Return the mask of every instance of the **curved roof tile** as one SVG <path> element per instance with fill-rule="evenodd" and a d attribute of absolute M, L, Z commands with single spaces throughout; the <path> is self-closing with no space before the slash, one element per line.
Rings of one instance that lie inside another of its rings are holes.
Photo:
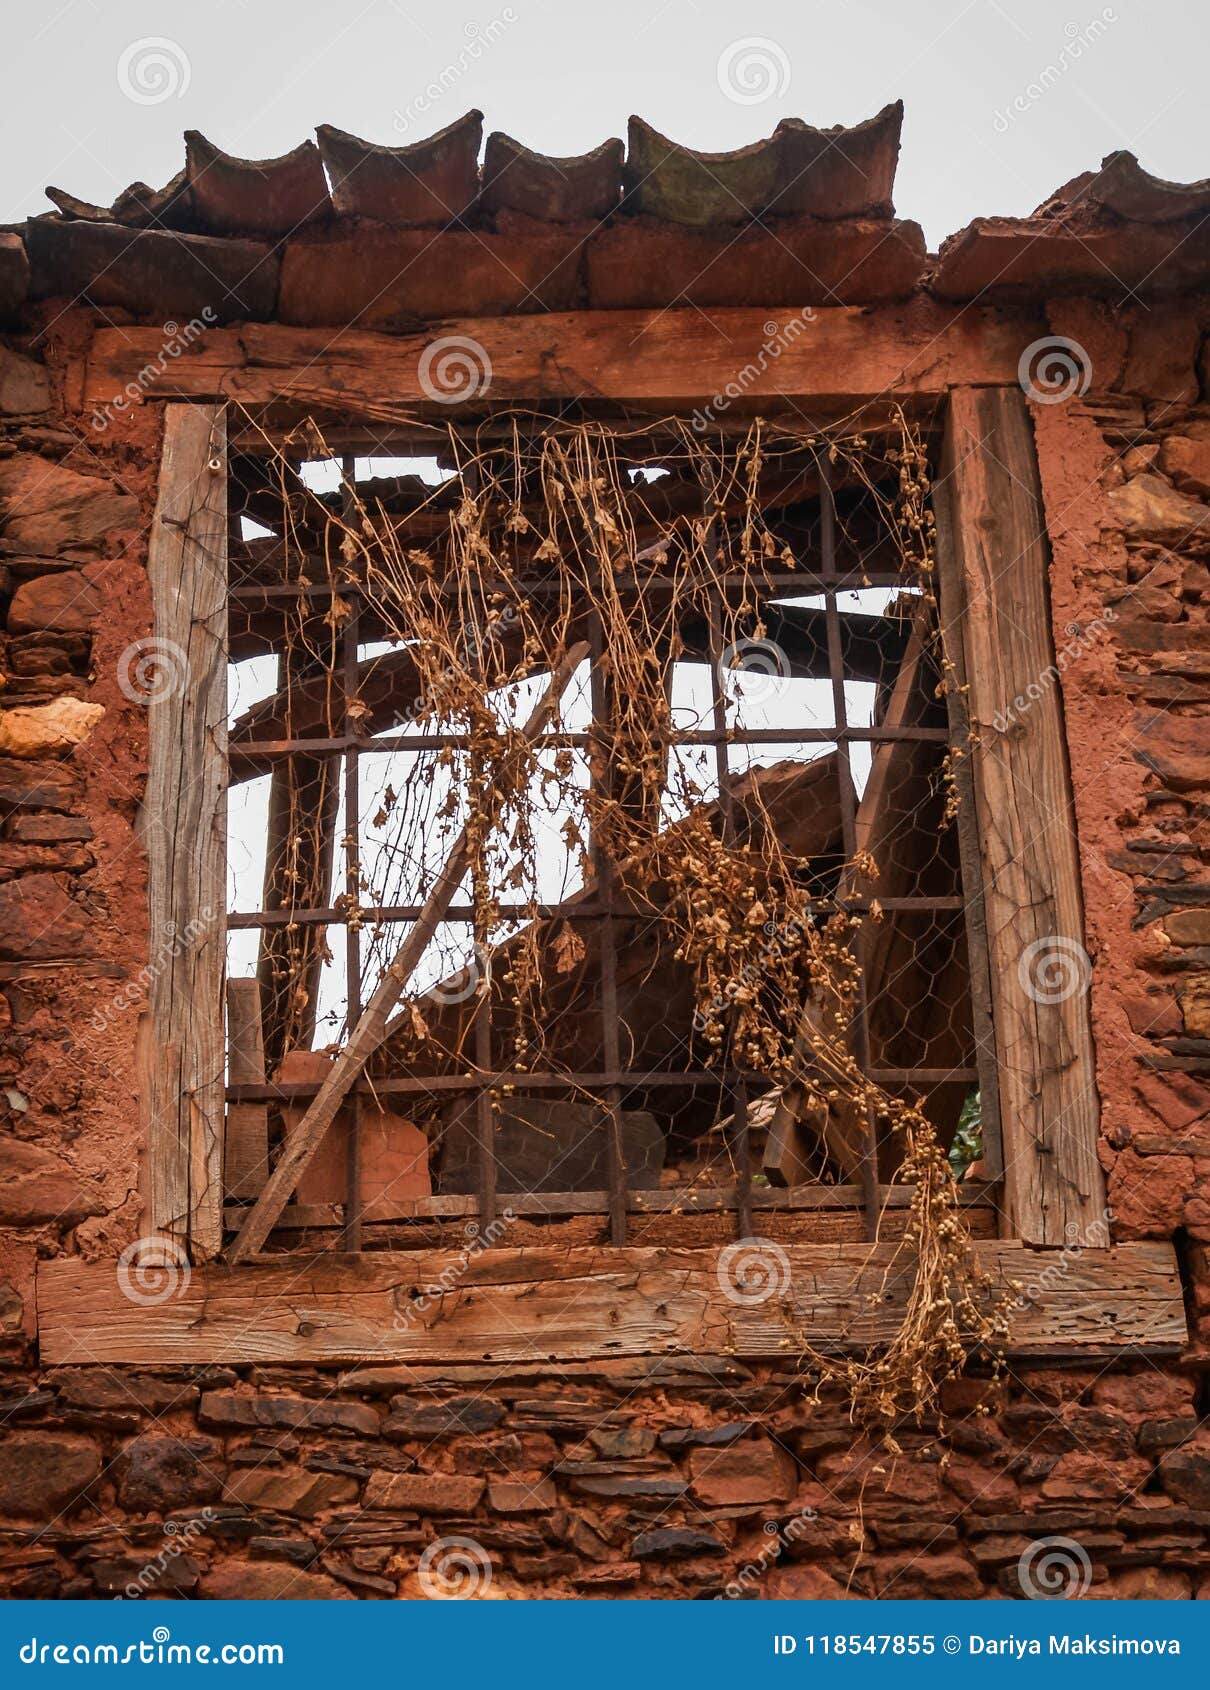
<path fill-rule="evenodd" d="M 1030 218 L 980 218 L 945 242 L 926 277 L 919 228 L 893 219 L 893 191 L 903 112 L 897 102 L 856 126 L 821 129 L 788 118 L 766 139 L 726 153 L 699 152 L 675 143 L 638 117 L 630 120 L 628 157 L 615 138 L 576 158 L 548 158 L 497 132 L 489 138 L 483 172 L 478 165 L 483 116 L 474 110 L 433 136 L 405 147 L 377 146 L 329 126 L 282 158 L 256 162 L 230 157 L 194 131 L 186 134 L 186 168 L 160 189 L 132 183 L 108 209 L 49 188 L 57 212 L 0 231 L 0 317 L 14 320 L 26 296 L 72 295 L 154 317 L 211 305 L 226 321 L 282 314 L 283 320 L 338 320 L 343 310 L 390 327 L 447 310 L 452 296 L 490 312 L 675 304 L 722 305 L 765 300 L 862 303 L 902 297 L 923 284 L 946 300 L 1038 301 L 1054 294 L 1172 293 L 1210 286 L 1210 180 L 1175 185 L 1152 175 L 1124 151 L 1057 190 Z M 366 267 L 389 284 L 380 303 L 359 297 Z M 403 256 L 408 264 L 407 284 L 392 281 L 390 267 Z"/>
<path fill-rule="evenodd" d="M 625 147 L 620 139 L 609 139 L 586 154 L 575 157 L 551 157 L 533 151 L 501 132 L 490 134 L 485 153 L 482 202 L 486 212 L 515 211 L 536 219 L 561 223 L 601 219 L 616 209 L 620 201 Z"/>
<path fill-rule="evenodd" d="M 729 152 L 699 152 L 672 141 L 637 115 L 629 119 L 625 183 L 627 190 L 627 209 L 669 222 L 698 227 L 748 221 L 768 204 L 775 192 L 778 176 L 778 145 L 772 137 Z"/>
<path fill-rule="evenodd" d="M 890 218 L 893 214 L 893 190 L 903 113 L 901 101 L 854 126 L 819 129 L 794 118 L 781 121 L 771 137 L 730 152 L 699 152 L 672 141 L 638 117 L 630 118 L 626 179 L 629 209 L 667 221 L 692 226 L 744 222 L 762 214 L 805 215 L 837 220 L 851 217 Z"/>
<path fill-rule="evenodd" d="M 438 226 L 460 218 L 472 207 L 478 192 L 478 158 L 483 126 L 483 113 L 474 110 L 423 141 L 397 147 L 375 145 L 327 124 L 316 129 L 320 152 L 331 181 L 332 201 L 338 214 L 372 219 L 402 227 Z"/>
<path fill-rule="evenodd" d="M 1186 184 L 1171 183 L 1144 170 L 1133 153 L 1117 150 L 1103 160 L 1099 171 L 1085 173 L 1058 190 L 1034 215 L 1052 217 L 1073 213 L 1106 212 L 1115 217 L 1146 223 L 1163 223 L 1200 217 L 1210 211 L 1210 179 Z"/>
<path fill-rule="evenodd" d="M 214 234 L 281 236 L 332 213 L 327 184 L 318 148 L 310 139 L 280 158 L 259 161 L 237 158 L 222 151 L 197 131 L 186 131 L 186 172 L 192 210 L 198 229 Z"/>
<path fill-rule="evenodd" d="M 894 215 L 893 190 L 900 148 L 903 108 L 902 101 L 887 105 L 873 117 L 851 127 L 815 128 L 797 119 L 783 119 L 773 134 L 781 149 L 778 189 L 768 209 L 778 215 L 799 213 L 826 219 L 840 219 L 852 217 L 889 218 Z"/>
<path fill-rule="evenodd" d="M 192 228 L 191 207 L 186 170 L 182 169 L 161 189 L 155 190 L 142 181 L 131 184 L 119 195 L 111 207 L 101 207 L 81 200 L 67 192 L 52 186 L 46 189 L 47 196 L 65 218 L 102 223 L 111 223 L 137 228 L 165 228 L 188 233 Z"/>

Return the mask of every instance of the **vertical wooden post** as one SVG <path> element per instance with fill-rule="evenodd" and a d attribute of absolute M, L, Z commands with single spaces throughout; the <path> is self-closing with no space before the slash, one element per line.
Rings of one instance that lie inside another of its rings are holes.
<path fill-rule="evenodd" d="M 148 1006 L 140 1033 L 140 1065 L 147 1134 L 150 1233 L 167 1236 L 201 1262 L 221 1249 L 224 1074 L 222 998 L 225 969 L 226 679 L 227 525 L 225 416 L 222 405 L 167 405 L 158 499 L 149 540 L 148 565 L 155 629 L 143 661 L 148 670 L 149 772 L 139 825 L 147 857 L 150 926 Z"/>
<path fill-rule="evenodd" d="M 1049 554 L 1030 419 L 1018 388 L 956 389 L 951 396 L 937 503 L 944 545 L 962 601 L 942 608 L 947 623 L 960 616 L 987 931 L 1004 1150 L 1006 1223 L 1011 1234 L 1036 1245 L 1103 1241 L 1105 1183 L 1096 1155 L 1099 1118 L 1075 829 L 1049 603 Z"/>
<path fill-rule="evenodd" d="M 233 1103 L 226 1109 L 224 1135 L 224 1184 L 226 1196 L 240 1201 L 257 1197 L 269 1174 L 267 1103 Z M 230 1085 L 264 1084 L 266 1080 L 260 982 L 251 978 L 231 978 L 226 984 L 227 1065 Z"/>

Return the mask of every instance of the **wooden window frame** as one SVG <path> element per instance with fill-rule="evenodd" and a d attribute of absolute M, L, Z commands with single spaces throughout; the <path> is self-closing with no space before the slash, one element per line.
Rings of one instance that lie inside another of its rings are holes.
<path fill-rule="evenodd" d="M 1019 387 L 958 388 L 948 396 L 941 475 L 936 490 L 944 648 L 970 743 L 970 764 L 959 759 L 961 794 L 977 815 L 975 855 L 968 829 L 963 872 L 973 920 L 983 928 L 987 975 L 972 980 L 972 993 L 986 1006 L 994 1036 L 994 1063 L 981 1062 L 1002 1136 L 1005 1234 L 1034 1245 L 1060 1246 L 1105 1224 L 1104 1181 L 1095 1150 L 1100 1121 L 1087 993 L 1041 994 L 1023 956 L 1044 957 L 1058 941 L 1083 950 L 1082 902 L 1059 688 L 1036 685 L 1055 665 L 1048 587 L 1049 553 L 1031 425 Z M 214 1170 L 222 1167 L 222 1004 L 223 978 L 225 886 L 225 733 L 226 447 L 222 407 L 168 405 L 159 495 L 149 551 L 157 649 L 186 652 L 185 683 L 152 699 L 147 817 L 151 934 L 204 930 L 204 942 L 186 951 L 190 966 L 158 975 L 149 1002 L 150 1046 L 169 1055 L 148 1074 L 152 1129 L 149 1161 L 154 1223 L 204 1260 L 221 1250 L 222 1206 L 216 1208 Z M 1032 701 L 1024 713 L 1012 709 L 1022 696 Z"/>
<path fill-rule="evenodd" d="M 738 1307 L 719 1290 L 716 1249 L 499 1248 L 471 1258 L 448 1251 L 252 1258 L 243 1266 L 205 1265 L 220 1239 L 225 719 L 225 502 L 222 393 L 252 404 L 325 404 L 339 391 L 351 410 L 420 401 L 415 366 L 424 338 L 266 328 L 216 331 L 166 373 L 158 397 L 191 401 L 167 406 L 164 463 L 149 560 L 156 635 L 189 653 L 188 680 L 179 694 L 153 704 L 146 837 L 152 919 L 185 930 L 208 906 L 216 918 L 211 934 L 154 986 L 145 1029 L 149 1192 L 154 1229 L 185 1245 L 197 1270 L 180 1297 L 133 1310 L 114 1290 L 112 1273 L 70 1259 L 44 1265 L 38 1287 L 47 1359 L 78 1359 L 81 1326 L 97 1359 L 133 1362 L 244 1360 L 492 1359 L 700 1352 L 780 1355 L 788 1320 L 837 1348 L 864 1348 L 890 1336 L 911 1266 L 897 1260 L 889 1288 L 882 1284 L 894 1245 L 786 1245 L 792 1285 L 780 1314 Z M 1046 528 L 1028 410 L 1016 380 L 1016 359 L 1037 325 L 1009 314 L 928 307 L 909 323 L 897 312 L 830 311 L 769 370 L 764 398 L 820 417 L 894 399 L 925 416 L 944 408 L 945 450 L 936 499 L 946 652 L 973 735 L 957 776 L 977 814 L 989 966 L 982 992 L 996 1028 L 998 1095 L 1003 1129 L 1006 1239 L 976 1243 L 975 1258 L 999 1285 L 1038 1273 L 1036 1249 L 1063 1250 L 1063 1295 L 1024 1301 L 1007 1348 L 1010 1355 L 1175 1354 L 1186 1335 L 1178 1272 L 1170 1243 L 1106 1245 L 1108 1210 L 1095 1146 L 1100 1122 L 1087 993 L 1034 993 L 1022 954 L 1056 937 L 1083 946 L 1080 884 L 1059 687 L 1039 685 L 1053 670 Z M 590 391 L 612 401 L 690 409 L 751 357 L 768 314 L 727 310 L 705 328 L 694 313 L 610 313 L 452 324 L 489 349 L 501 400 L 517 403 Z M 85 380 L 85 398 L 142 358 L 141 330 L 98 331 Z M 407 1299 L 452 1269 L 466 1294 L 434 1321 L 400 1321 Z M 1020 696 L 1033 699 L 1006 733 L 995 728 Z M 186 819 L 188 846 L 162 822 L 165 812 Z M 591 352 L 593 380 L 576 374 Z"/>
<path fill-rule="evenodd" d="M 157 666 L 148 704 L 148 779 L 139 824 L 147 860 L 150 984 L 137 1050 L 147 1148 L 144 1171 L 151 1234 L 163 1236 L 197 1264 L 221 1251 L 225 1106 L 222 995 L 226 967 L 227 459 L 225 406 L 214 404 L 166 406 L 158 495 L 147 546 L 154 629 L 146 657 Z"/>

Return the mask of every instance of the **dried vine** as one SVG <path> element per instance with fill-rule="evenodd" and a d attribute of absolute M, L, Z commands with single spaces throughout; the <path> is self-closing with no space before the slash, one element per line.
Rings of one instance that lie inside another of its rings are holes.
<path fill-rule="evenodd" d="M 908 1258 L 917 1266 L 899 1331 L 879 1353 L 851 1360 L 822 1354 L 796 1333 L 804 1370 L 845 1388 L 861 1421 L 889 1428 L 904 1413 L 926 1414 L 974 1345 L 997 1355 L 1005 1339 L 1005 1318 L 976 1272 L 952 1174 L 936 1129 L 918 1105 L 883 1090 L 859 1070 L 850 1034 L 859 984 L 850 913 L 820 918 L 817 865 L 787 848 L 754 778 L 723 792 L 711 778 L 708 748 L 676 743 L 670 683 L 679 656 L 703 657 L 700 630 L 715 623 L 711 650 L 745 651 L 766 641 L 771 577 L 799 566 L 767 519 L 771 486 L 782 508 L 818 496 L 821 465 L 876 512 L 913 599 L 904 616 L 932 598 L 933 536 L 926 449 L 905 418 L 874 448 L 856 427 L 829 436 L 761 423 L 707 441 L 676 420 L 629 428 L 494 417 L 481 433 L 450 429 L 439 450 L 454 478 L 438 487 L 387 490 L 349 481 L 339 499 L 307 489 L 293 464 L 329 455 L 315 426 L 269 453 L 281 508 L 273 577 L 299 586 L 287 618 L 282 674 L 310 677 L 330 732 L 340 732 L 345 708 L 336 655 L 354 581 L 364 587 L 382 670 L 397 694 L 386 725 L 423 736 L 458 735 L 459 741 L 408 754 L 406 774 L 386 779 L 372 823 L 378 834 L 372 866 L 358 863 L 347 918 L 361 923 L 371 981 L 394 947 L 393 927 L 365 918 L 363 909 L 416 904 L 461 827 L 469 826 L 471 929 L 482 976 L 472 997 L 498 988 L 508 995 L 505 1062 L 522 1088 L 525 1072 L 572 1070 L 551 1030 L 551 996 L 593 976 L 577 924 L 543 918 L 541 907 L 590 892 L 606 868 L 634 919 L 665 924 L 677 961 L 693 980 L 695 1064 L 756 1072 L 772 1089 L 797 1084 L 807 1110 L 851 1109 L 895 1139 L 912 1202 L 889 1275 Z M 442 1013 L 420 996 L 392 1031 L 390 1066 L 422 1074 L 465 1061 L 471 1013 Z M 597 642 L 597 696 L 568 693 L 552 731 L 587 743 L 527 745 L 517 729 L 535 685 L 581 637 Z M 311 1014 L 317 939 L 296 928 L 287 946 L 288 999 Z M 802 1003 L 818 1004 L 807 1072 L 794 1051 Z M 449 951 L 432 962 L 438 985 L 473 960 Z M 876 886 L 877 863 L 861 860 L 846 870 Z M 299 904 L 316 896 L 288 859 Z M 308 821 L 301 812 L 288 829 L 293 850 Z"/>

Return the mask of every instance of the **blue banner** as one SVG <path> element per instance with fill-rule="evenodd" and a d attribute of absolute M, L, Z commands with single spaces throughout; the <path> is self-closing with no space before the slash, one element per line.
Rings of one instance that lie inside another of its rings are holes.
<path fill-rule="evenodd" d="M 596 1690 L 663 1690 L 695 1680 L 704 1686 L 811 1686 L 962 1685 L 1023 1684 L 1058 1678 L 1068 1687 L 1192 1683 L 1204 1674 L 1210 1636 L 1210 1615 L 1200 1603 L 1062 1601 L 1012 1602 L 540 1602 L 381 1602 L 198 1602 L 12 1602 L 0 1605 L 0 1682 L 12 1686 L 142 1674 L 149 1685 L 165 1673 L 179 1680 L 203 1670 L 215 1682 L 224 1670 L 240 1679 L 339 1690 L 356 1682 L 408 1687 L 425 1675 L 434 1685 L 474 1684 L 481 1673 L 494 1690 Z"/>

